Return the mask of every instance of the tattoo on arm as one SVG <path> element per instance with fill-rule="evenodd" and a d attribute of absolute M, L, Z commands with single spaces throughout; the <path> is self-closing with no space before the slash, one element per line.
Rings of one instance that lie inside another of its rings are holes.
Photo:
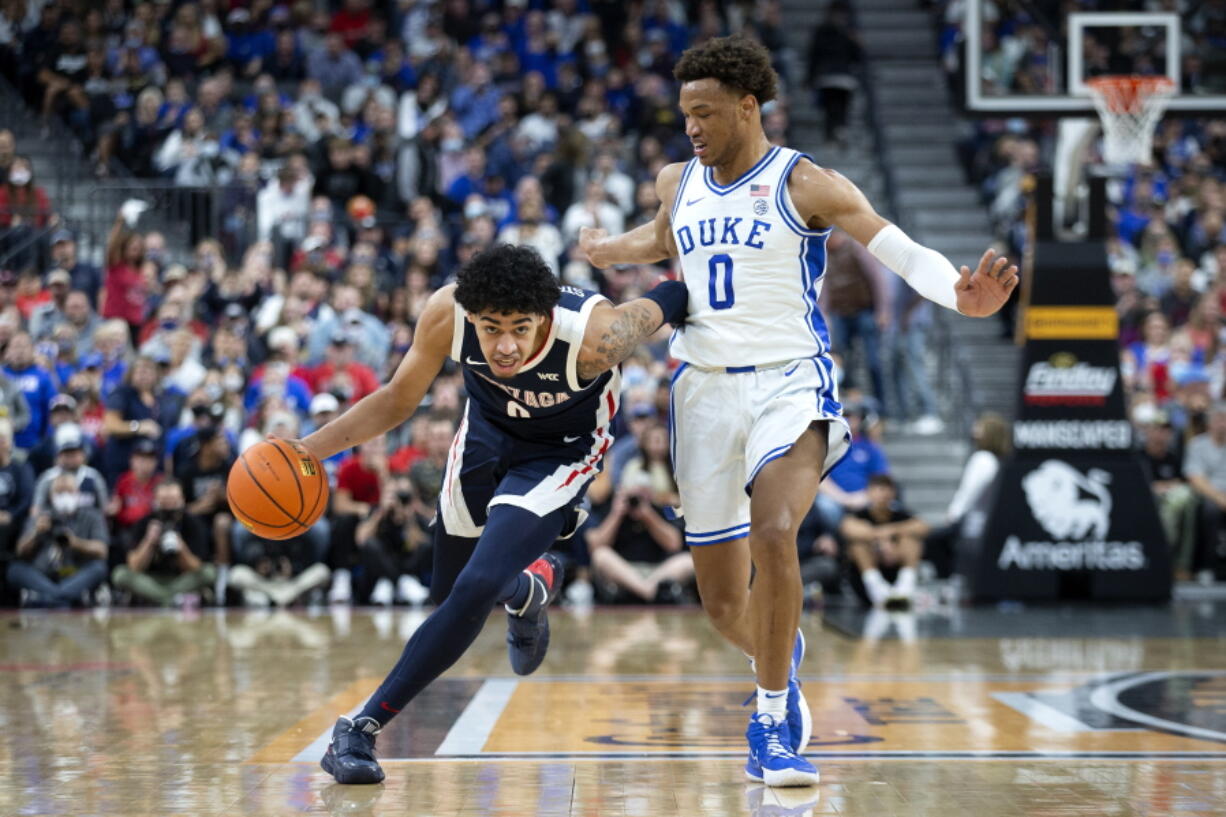
<path fill-rule="evenodd" d="M 636 348 L 659 328 L 661 322 L 653 315 L 659 310 L 644 300 L 627 304 L 618 309 L 619 314 L 605 330 L 597 344 L 594 356 L 587 361 L 581 357 L 577 364 L 577 374 L 581 380 L 590 380 L 612 368 L 630 356 Z"/>

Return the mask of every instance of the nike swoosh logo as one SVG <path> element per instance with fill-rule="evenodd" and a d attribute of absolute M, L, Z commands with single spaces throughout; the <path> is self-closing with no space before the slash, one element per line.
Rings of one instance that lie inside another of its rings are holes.
<path fill-rule="evenodd" d="M 572 437 L 570 436 L 563 436 L 563 441 L 566 443 L 572 443 L 578 441 L 582 439 L 582 435 Z"/>
<path fill-rule="evenodd" d="M 769 699 L 775 699 L 780 698 L 786 696 L 786 691 L 773 695 L 768 693 L 764 696 Z"/>
<path fill-rule="evenodd" d="M 691 206 L 705 199 L 705 196 L 699 197 L 695 199 L 686 201 L 686 206 Z"/>
<path fill-rule="evenodd" d="M 800 364 L 796 363 L 792 368 L 785 372 L 785 376 L 791 376 L 799 368 Z"/>
<path fill-rule="evenodd" d="M 489 364 L 486 361 L 482 360 L 475 360 L 470 357 L 465 356 L 465 363 L 470 365 L 481 366 L 485 366 Z"/>

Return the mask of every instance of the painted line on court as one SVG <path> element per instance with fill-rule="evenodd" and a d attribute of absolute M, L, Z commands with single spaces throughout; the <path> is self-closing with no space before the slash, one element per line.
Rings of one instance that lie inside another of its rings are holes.
<path fill-rule="evenodd" d="M 518 679 L 496 678 L 486 680 L 454 723 L 443 741 L 435 752 L 435 756 L 467 756 L 479 754 L 518 685 Z"/>
<path fill-rule="evenodd" d="M 1226 732 L 1156 717 L 1129 707 L 1119 701 L 1119 694 L 1132 688 L 1149 682 L 1163 680 L 1179 674 L 1218 677 L 1226 676 L 1226 671 L 1183 671 L 1182 673 L 1156 672 L 1132 676 L 1100 686 L 1091 693 L 1090 701 L 1098 709 L 1120 718 L 1142 724 L 1156 730 L 1216 742 L 1226 742 Z"/>
<path fill-rule="evenodd" d="M 1055 708 L 1036 699 L 1028 692 L 990 692 L 992 698 L 1056 732 L 1063 733 L 1070 733 L 1099 731 L 1079 720 Z"/>
<path fill-rule="evenodd" d="M 879 752 L 838 752 L 822 753 L 806 752 L 804 757 L 820 760 L 824 763 L 855 760 L 929 760 L 933 759 L 986 761 L 1004 760 L 1066 761 L 1072 759 L 1114 760 L 1127 761 L 1164 760 L 1226 762 L 1226 752 L 1165 752 L 1089 751 L 1085 752 L 969 751 L 883 751 Z M 560 760 L 569 762 L 656 761 L 663 759 L 713 759 L 744 760 L 742 751 L 623 753 L 502 753 L 455 755 L 413 758 L 379 757 L 379 763 L 407 764 L 420 763 L 481 762 L 524 763 Z M 319 758 L 312 758 L 310 762 L 317 762 Z"/>

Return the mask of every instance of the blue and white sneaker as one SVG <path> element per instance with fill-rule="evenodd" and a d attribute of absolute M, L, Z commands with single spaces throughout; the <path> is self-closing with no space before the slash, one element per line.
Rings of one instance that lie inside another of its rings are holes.
<path fill-rule="evenodd" d="M 789 670 L 786 717 L 791 739 L 791 749 L 798 754 L 802 754 L 808 746 L 811 737 L 812 727 L 811 713 L 806 700 L 801 690 L 801 684 L 798 678 L 798 671 L 806 650 L 806 643 L 802 631 L 798 629 Z M 756 691 L 742 704 L 747 706 L 756 701 Z M 756 672 L 756 663 L 750 658 L 751 671 Z"/>
<path fill-rule="evenodd" d="M 799 667 L 804 657 L 806 645 L 802 630 L 798 629 L 789 670 L 786 720 L 792 739 L 791 749 L 798 754 L 803 754 L 810 741 L 812 730 L 812 721 L 811 712 L 801 689 L 801 684 L 798 678 Z"/>
<path fill-rule="evenodd" d="M 746 775 L 750 780 L 774 787 L 813 786 L 819 783 L 820 775 L 814 766 L 790 748 L 791 739 L 786 721 L 777 721 L 766 713 L 755 713 L 750 720 L 746 735 L 749 746 L 749 755 L 745 768 Z"/>

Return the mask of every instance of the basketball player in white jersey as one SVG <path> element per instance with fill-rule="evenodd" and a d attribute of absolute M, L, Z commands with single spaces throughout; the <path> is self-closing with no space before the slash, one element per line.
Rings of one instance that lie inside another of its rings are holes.
<path fill-rule="evenodd" d="M 690 300 L 687 324 L 672 337 L 671 354 L 683 362 L 674 375 L 672 392 L 673 460 L 703 605 L 717 630 L 752 658 L 758 686 L 757 711 L 749 723 L 747 776 L 773 786 L 817 784 L 818 772 L 802 755 L 811 726 L 795 673 L 804 649 L 798 630 L 803 597 L 796 542 L 799 525 L 814 500 L 820 480 L 848 449 L 849 430 L 841 415 L 826 326 L 816 306 L 825 268 L 825 240 L 835 226 L 845 231 L 925 297 L 963 315 L 985 317 L 1000 309 L 1017 283 L 1017 268 L 988 249 L 973 272 L 964 265 L 960 273 L 941 254 L 919 245 L 875 212 L 860 190 L 845 177 L 790 149 L 772 146 L 761 125 L 761 106 L 776 96 L 777 80 L 764 47 L 743 38 L 720 38 L 687 50 L 674 68 L 693 159 L 664 167 L 655 184 L 662 204 L 654 221 L 619 236 L 585 228 L 579 242 L 594 266 L 657 262 L 677 255 Z M 751 561 L 757 572 L 750 590 Z"/>

